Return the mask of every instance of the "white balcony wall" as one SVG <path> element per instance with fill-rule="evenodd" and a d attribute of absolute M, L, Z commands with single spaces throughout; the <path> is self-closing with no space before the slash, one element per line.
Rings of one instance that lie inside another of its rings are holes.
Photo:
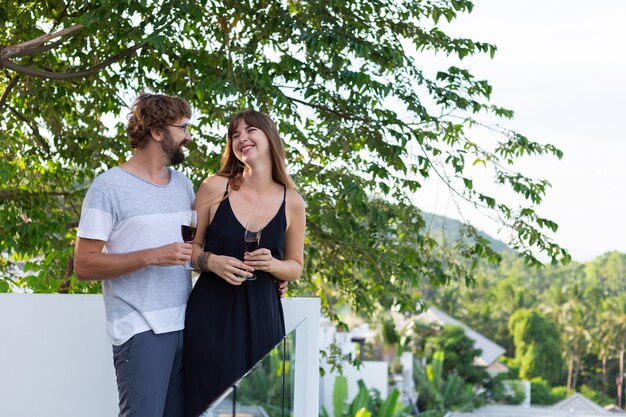
<path fill-rule="evenodd" d="M 13 417 L 112 417 L 118 414 L 118 399 L 112 357 L 112 349 L 105 334 L 105 315 L 101 295 L 66 295 L 0 294 L 0 416 Z M 297 328 L 296 339 L 296 357 L 295 406 L 298 411 L 296 417 L 317 417 L 319 388 L 319 342 L 318 338 L 319 318 L 319 299 L 283 299 L 287 333 Z"/>

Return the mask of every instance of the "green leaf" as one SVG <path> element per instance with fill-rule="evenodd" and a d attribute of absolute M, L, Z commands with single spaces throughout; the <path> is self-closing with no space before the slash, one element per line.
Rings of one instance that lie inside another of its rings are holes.
<path fill-rule="evenodd" d="M 333 392 L 333 405 L 334 413 L 335 417 L 342 417 L 342 416 L 347 408 L 347 399 L 348 393 L 347 378 L 343 376 L 336 376 Z"/>

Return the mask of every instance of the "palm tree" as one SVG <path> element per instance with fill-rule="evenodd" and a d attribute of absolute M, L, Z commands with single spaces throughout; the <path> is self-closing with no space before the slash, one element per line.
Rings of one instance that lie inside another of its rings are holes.
<path fill-rule="evenodd" d="M 578 376 L 580 369 L 580 360 L 582 355 L 586 350 L 592 338 L 588 329 L 589 321 L 587 311 L 580 304 L 571 310 L 568 315 L 568 322 L 564 327 L 565 346 L 566 346 L 568 358 L 568 369 L 567 386 L 568 390 L 575 390 Z"/>
<path fill-rule="evenodd" d="M 568 298 L 566 288 L 560 285 L 551 285 L 545 294 L 542 301 L 539 305 L 540 309 L 546 317 L 552 320 L 561 332 L 566 321 L 568 305 Z"/>
<path fill-rule="evenodd" d="M 590 338 L 588 332 L 583 324 L 583 318 L 587 315 L 582 313 L 590 310 L 586 301 L 586 294 L 582 286 L 577 283 L 569 287 L 560 285 L 552 285 L 544 294 L 543 299 L 539 306 L 540 310 L 550 319 L 555 323 L 562 339 L 562 346 L 566 349 L 563 353 L 564 359 L 568 365 L 567 388 L 572 390 L 572 385 L 576 385 L 575 381 L 580 365 L 580 357 Z"/>
<path fill-rule="evenodd" d="M 623 400 L 624 372 L 624 356 L 626 345 L 626 293 L 621 293 L 616 296 L 607 300 L 607 309 L 604 313 L 604 319 L 611 330 L 611 339 L 616 342 L 619 355 L 619 373 L 617 379 L 617 388 L 618 406 L 623 408 L 624 404 Z"/>
<path fill-rule="evenodd" d="M 615 348 L 612 332 L 613 328 L 611 323 L 603 318 L 608 307 L 606 302 L 602 302 L 601 310 L 596 312 L 595 326 L 592 331 L 592 349 L 593 351 L 601 362 L 601 379 L 604 394 L 608 394 L 607 362 Z"/>

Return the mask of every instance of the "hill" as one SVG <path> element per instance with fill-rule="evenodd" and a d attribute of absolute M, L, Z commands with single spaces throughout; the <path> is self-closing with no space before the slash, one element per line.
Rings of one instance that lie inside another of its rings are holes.
<path fill-rule="evenodd" d="M 458 220 L 430 213 L 423 212 L 423 218 L 426 223 L 426 227 L 430 232 L 431 236 L 441 243 L 448 244 L 450 245 L 459 240 L 462 239 L 460 230 L 463 224 L 463 223 Z M 492 237 L 485 232 L 479 231 L 479 235 L 485 238 L 490 242 L 493 249 L 498 252 L 502 253 L 512 251 L 505 243 Z"/>

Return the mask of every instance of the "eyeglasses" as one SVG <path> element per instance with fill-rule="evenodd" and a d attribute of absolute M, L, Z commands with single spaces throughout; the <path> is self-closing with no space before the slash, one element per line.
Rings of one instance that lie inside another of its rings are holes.
<path fill-rule="evenodd" d="M 179 125 L 169 124 L 164 124 L 167 126 L 177 127 L 183 129 L 184 132 L 191 134 L 192 126 L 191 126 L 188 124 Z"/>

